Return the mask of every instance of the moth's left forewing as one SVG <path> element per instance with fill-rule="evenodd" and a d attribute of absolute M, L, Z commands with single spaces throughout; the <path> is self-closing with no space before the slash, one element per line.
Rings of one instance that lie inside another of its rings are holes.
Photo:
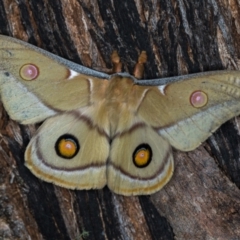
<path fill-rule="evenodd" d="M 12 38 L 0 35 L 0 89 L 1 99 L 5 107 L 11 118 L 25 124 L 33 123 L 41 121 L 60 112 L 74 110 L 83 107 L 88 106 L 90 102 L 92 86 L 104 82 L 104 78 L 99 78 L 92 75 L 81 66 L 77 67 L 84 72 L 78 72 L 71 68 L 71 64 L 74 68 L 75 64 L 63 59 L 31 45 Z"/>
<path fill-rule="evenodd" d="M 185 151 L 191 150 L 197 147 L 204 141 L 222 124 L 236 115 L 240 114 L 240 106 L 239 102 L 240 92 L 240 71 L 219 71 L 213 72 L 189 75 L 179 81 L 161 86 L 148 91 L 139 108 L 138 114 L 155 129 L 159 132 L 159 134 L 169 141 L 171 145 L 178 149 Z"/>

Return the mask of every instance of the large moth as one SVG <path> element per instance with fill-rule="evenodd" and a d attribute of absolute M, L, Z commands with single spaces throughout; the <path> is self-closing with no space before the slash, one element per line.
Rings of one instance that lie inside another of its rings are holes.
<path fill-rule="evenodd" d="M 173 173 L 174 165 L 171 147 L 184 151 L 193 150 L 209 137 L 221 124 L 240 113 L 240 71 L 215 71 L 170 78 L 151 80 L 138 80 L 132 76 L 125 73 L 109 75 L 95 71 L 73 63 L 19 40 L 4 36 L 0 36 L 0 94 L 4 106 L 11 118 L 23 124 L 31 124 L 44 121 L 30 142 L 25 153 L 25 164 L 36 176 L 46 181 L 71 189 L 99 189 L 106 185 L 115 193 L 126 195 L 137 195 L 154 193 L 163 187 L 170 179 Z"/>

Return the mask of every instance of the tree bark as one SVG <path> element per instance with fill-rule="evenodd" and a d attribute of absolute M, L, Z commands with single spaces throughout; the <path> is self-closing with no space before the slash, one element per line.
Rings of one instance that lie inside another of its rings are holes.
<path fill-rule="evenodd" d="M 11 120 L 1 104 L 0 129 L 1 133 L 0 152 L 0 239 L 154 239 L 226 239 L 231 240 L 240 239 L 240 158 L 239 117 L 235 118 L 225 124 L 196 150 L 186 153 L 174 150 L 175 170 L 172 180 L 160 191 L 150 196 L 130 197 L 119 196 L 109 191 L 106 186 L 103 190 L 74 191 L 55 186 L 37 179 L 24 165 L 24 151 L 37 126 L 23 126 Z M 149 79 L 212 70 L 240 69 L 240 3 L 236 0 L 225 1 L 221 0 L 174 0 L 170 1 L 160 0 L 149 0 L 145 1 L 135 0 L 120 1 L 98 0 L 87 1 L 79 0 L 57 0 L 53 1 L 39 0 L 1 0 L 0 5 L 0 34 L 16 37 L 72 61 L 97 70 L 107 71 L 111 66 L 110 56 L 113 50 L 117 50 L 124 64 L 124 70 L 131 73 L 140 51 L 145 50 L 148 56 L 144 77 Z"/>

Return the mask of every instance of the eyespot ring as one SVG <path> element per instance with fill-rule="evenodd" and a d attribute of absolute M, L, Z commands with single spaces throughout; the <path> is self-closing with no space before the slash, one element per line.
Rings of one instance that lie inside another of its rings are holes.
<path fill-rule="evenodd" d="M 152 151 L 151 147 L 147 144 L 143 143 L 143 144 L 138 145 L 134 151 L 132 157 L 133 162 L 136 167 L 141 168 L 147 167 L 150 163 L 152 159 Z"/>
<path fill-rule="evenodd" d="M 208 97 L 206 93 L 200 90 L 193 92 L 190 97 L 190 102 L 193 107 L 198 108 L 204 107 L 207 103 L 208 101 Z"/>
<path fill-rule="evenodd" d="M 78 141 L 77 138 L 70 134 L 64 134 L 60 136 L 56 142 L 55 147 L 56 152 L 59 157 L 67 159 L 71 159 L 75 157 L 79 151 L 80 150 L 80 146 Z"/>

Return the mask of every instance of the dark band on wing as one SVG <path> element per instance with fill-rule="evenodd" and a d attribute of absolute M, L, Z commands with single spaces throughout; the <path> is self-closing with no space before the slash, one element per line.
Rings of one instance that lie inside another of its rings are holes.
<path fill-rule="evenodd" d="M 88 126 L 91 129 L 95 128 L 101 136 L 105 136 L 108 140 L 108 141 L 110 140 L 110 136 L 103 130 L 105 129 L 103 129 L 98 126 L 93 124 L 92 120 L 88 117 L 82 114 L 80 113 L 82 112 L 72 111 L 71 114 L 75 116 L 74 117 L 85 122 Z"/>
<path fill-rule="evenodd" d="M 120 133 L 121 132 L 118 132 L 113 136 L 111 140 L 114 140 L 114 138 L 120 137 L 118 138 L 122 137 L 127 134 L 130 134 L 134 131 L 139 128 L 143 128 L 146 127 L 146 124 L 142 122 L 138 122 L 140 123 L 137 123 L 131 126 L 132 127 L 128 129 Z"/>

